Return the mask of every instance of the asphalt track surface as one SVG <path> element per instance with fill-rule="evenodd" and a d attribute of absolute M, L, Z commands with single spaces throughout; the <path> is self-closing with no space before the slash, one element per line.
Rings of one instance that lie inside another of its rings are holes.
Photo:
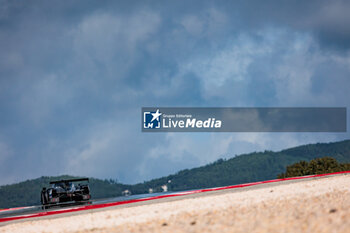
<path fill-rule="evenodd" d="M 350 171 L 341 172 L 318 175 L 314 175 L 281 179 L 270 180 L 236 185 L 212 188 L 194 190 L 179 192 L 147 194 L 139 195 L 134 195 L 126 197 L 120 197 L 102 200 L 94 201 L 90 204 L 86 205 L 78 205 L 72 206 L 54 207 L 47 210 L 42 210 L 40 206 L 20 207 L 0 210 L 0 227 L 11 223 L 44 219 L 56 218 L 107 210 L 108 209 L 125 208 L 133 206 L 146 205 L 154 203 L 174 201 L 186 198 L 195 198 L 210 195 L 218 195 L 230 192 L 240 192 L 255 189 L 270 187 L 315 179 L 321 179 L 326 177 L 344 175 L 350 175 Z"/>

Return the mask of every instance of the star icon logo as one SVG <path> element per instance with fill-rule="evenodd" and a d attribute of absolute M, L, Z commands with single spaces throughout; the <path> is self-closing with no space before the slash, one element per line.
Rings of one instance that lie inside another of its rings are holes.
<path fill-rule="evenodd" d="M 152 118 L 151 122 L 153 122 L 155 120 L 159 121 L 159 116 L 163 115 L 161 114 L 163 113 L 159 113 L 159 109 L 156 109 L 158 110 L 154 113 L 151 113 L 153 117 Z"/>

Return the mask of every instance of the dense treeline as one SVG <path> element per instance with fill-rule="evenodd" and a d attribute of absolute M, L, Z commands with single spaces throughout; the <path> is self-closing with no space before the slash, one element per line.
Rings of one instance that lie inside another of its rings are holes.
<path fill-rule="evenodd" d="M 305 161 L 301 161 L 293 164 L 289 166 L 287 166 L 286 172 L 278 175 L 278 178 L 285 178 L 292 177 L 309 175 L 318 174 L 322 174 L 338 172 L 345 171 L 350 171 L 350 163 L 338 163 L 336 159 L 329 157 L 325 157 L 321 158 L 318 158 L 314 159 L 309 162 Z"/>
<path fill-rule="evenodd" d="M 148 193 L 150 188 L 155 192 L 160 192 L 164 189 L 160 187 L 167 184 L 168 190 L 173 191 L 211 187 L 228 185 L 272 179 L 286 171 L 287 166 L 302 161 L 308 162 L 313 159 L 328 156 L 335 159 L 341 163 L 350 163 L 350 140 L 340 142 L 332 143 L 322 143 L 306 145 L 276 152 L 268 151 L 245 154 L 228 159 L 220 159 L 210 164 L 196 168 L 182 170 L 175 174 L 145 182 L 133 185 L 127 185 L 119 183 L 114 180 L 103 180 L 90 178 L 90 186 L 93 199 L 121 196 L 123 190 L 129 189 L 132 194 Z M 29 180 L 19 183 L 11 185 L 0 186 L 0 208 L 29 205 L 35 205 L 40 203 L 40 192 L 43 186 L 47 186 L 50 181 L 68 178 L 74 178 L 71 176 L 62 176 L 58 177 L 42 177 L 33 180 Z"/>

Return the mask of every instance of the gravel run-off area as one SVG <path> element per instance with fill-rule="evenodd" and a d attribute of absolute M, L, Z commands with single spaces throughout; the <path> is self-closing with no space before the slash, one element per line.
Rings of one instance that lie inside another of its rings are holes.
<path fill-rule="evenodd" d="M 232 192 L 216 192 L 215 194 L 194 196 L 189 198 L 157 202 L 143 205 L 120 208 L 108 208 L 103 211 L 91 212 L 83 212 L 79 215 L 58 217 L 47 219 L 14 223 L 0 227 L 0 232 L 12 233 L 17 232 L 33 233 L 46 232 L 181 232 L 266 232 L 270 233 L 277 232 L 350 232 L 350 174 L 292 183 L 281 183 L 277 185 Z"/>

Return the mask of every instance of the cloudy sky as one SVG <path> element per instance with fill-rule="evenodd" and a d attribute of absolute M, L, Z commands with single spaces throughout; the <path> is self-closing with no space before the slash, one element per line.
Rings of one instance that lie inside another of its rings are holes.
<path fill-rule="evenodd" d="M 250 107 L 350 107 L 350 1 L 283 1 L 279 0 L 259 1 L 142 1 L 17 1 L 0 0 L 0 184 L 12 183 L 45 175 L 71 174 L 102 178 L 113 178 L 125 183 L 135 183 L 176 172 L 181 169 L 199 166 L 215 160 L 253 151 L 276 150 L 313 142 L 328 142 L 350 138 L 347 133 L 141 133 L 140 120 L 141 106 Z"/>

